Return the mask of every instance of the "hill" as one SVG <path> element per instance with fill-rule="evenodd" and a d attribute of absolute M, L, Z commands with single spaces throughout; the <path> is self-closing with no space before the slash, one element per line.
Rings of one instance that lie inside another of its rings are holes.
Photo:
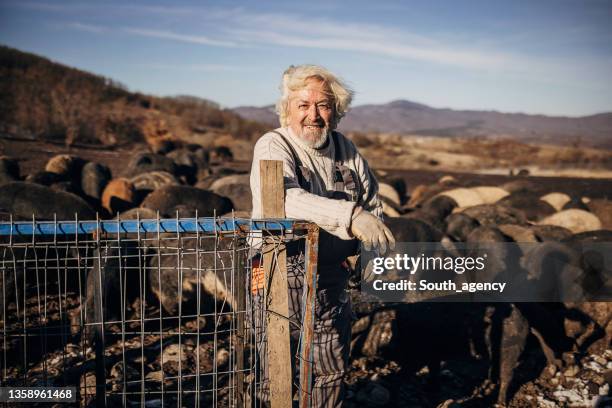
<path fill-rule="evenodd" d="M 238 139 L 250 140 L 261 134 L 265 127 L 260 124 L 242 118 L 230 110 L 222 109 L 213 102 L 189 96 L 169 97 L 159 97 L 129 92 L 126 87 L 114 80 L 63 65 L 42 57 L 0 45 L 0 136 L 59 142 L 69 145 L 84 144 L 115 146 L 159 139 L 181 139 L 196 142 L 213 140 L 223 135 Z"/>
<path fill-rule="evenodd" d="M 384 104 L 355 106 L 341 122 L 339 129 L 346 132 L 396 133 L 423 136 L 456 137 L 479 137 L 512 139 L 530 143 L 549 143 L 565 145 L 581 145 L 612 148 L 612 113 L 608 113 L 576 118 L 487 111 L 440 109 L 405 100 L 399 100 Z M 275 125 L 279 122 L 271 105 L 263 107 L 236 107 L 233 111 L 245 118 Z"/>

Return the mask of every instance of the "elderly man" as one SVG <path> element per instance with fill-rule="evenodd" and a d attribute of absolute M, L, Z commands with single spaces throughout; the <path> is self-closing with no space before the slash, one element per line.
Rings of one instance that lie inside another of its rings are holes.
<path fill-rule="evenodd" d="M 315 309 L 313 406 L 337 407 L 342 405 L 344 391 L 343 378 L 348 363 L 351 328 L 351 313 L 347 287 L 349 273 L 342 263 L 349 256 L 356 255 L 359 240 L 367 250 L 371 248 L 384 252 L 395 244 L 392 234 L 381 221 L 382 206 L 377 194 L 378 184 L 367 163 L 350 140 L 334 130 L 350 105 L 353 93 L 341 80 L 323 67 L 312 65 L 290 66 L 283 74 L 281 86 L 282 95 L 277 106 L 281 127 L 262 136 L 255 145 L 250 181 L 253 199 L 253 218 L 262 218 L 262 203 L 260 195 L 259 160 L 278 160 L 284 162 L 285 211 L 287 217 L 314 222 L 322 228 L 320 239 L 317 278 L 317 302 Z M 290 319 L 301 321 L 301 294 L 304 259 L 304 242 L 298 242 L 287 246 L 288 265 L 289 309 Z M 296 349 L 296 341 L 299 331 L 292 329 L 292 351 Z"/>

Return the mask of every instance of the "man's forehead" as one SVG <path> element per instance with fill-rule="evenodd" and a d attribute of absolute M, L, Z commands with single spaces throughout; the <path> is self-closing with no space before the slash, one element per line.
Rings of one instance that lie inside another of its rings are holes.
<path fill-rule="evenodd" d="M 318 102 L 327 101 L 332 101 L 333 97 L 330 92 L 326 89 L 322 88 L 318 89 L 307 86 L 301 89 L 292 91 L 290 94 L 290 99 L 308 102 L 315 100 Z"/>

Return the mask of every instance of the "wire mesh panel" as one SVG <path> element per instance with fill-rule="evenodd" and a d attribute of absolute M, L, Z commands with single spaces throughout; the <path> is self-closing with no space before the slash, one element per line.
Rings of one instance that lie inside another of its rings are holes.
<path fill-rule="evenodd" d="M 297 242 L 306 235 L 304 225 L 285 220 L 260 221 L 212 218 L 178 219 L 170 220 L 14 222 L 0 224 L 0 333 L 2 386 L 75 386 L 80 406 L 259 406 L 266 401 L 265 326 L 262 322 L 266 312 L 265 302 L 260 302 L 265 284 L 259 261 L 263 247 L 257 244 L 263 235 L 276 237 L 266 249 L 276 252 L 291 242 Z M 293 261 L 304 263 L 304 256 Z"/>

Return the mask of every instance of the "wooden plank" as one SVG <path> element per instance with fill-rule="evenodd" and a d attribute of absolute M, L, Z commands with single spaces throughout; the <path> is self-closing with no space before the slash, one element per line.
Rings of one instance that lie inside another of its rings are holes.
<path fill-rule="evenodd" d="M 315 224 L 311 224 L 308 229 L 308 233 L 306 243 L 306 264 L 304 280 L 304 290 L 306 290 L 306 301 L 305 308 L 303 312 L 303 330 L 300 354 L 300 385 L 299 408 L 310 408 L 311 404 L 312 379 L 314 355 L 313 345 L 316 292 L 316 277 L 318 254 L 319 232 L 319 227 Z"/>
<path fill-rule="evenodd" d="M 285 203 L 284 194 L 283 165 L 282 161 L 268 160 L 262 160 L 260 163 L 260 171 L 261 193 L 263 216 L 265 218 L 285 218 L 284 201 Z"/>
<path fill-rule="evenodd" d="M 271 408 L 286 408 L 292 406 L 292 378 L 290 340 L 290 333 L 288 317 L 288 293 L 285 246 L 279 238 L 274 236 L 265 236 L 263 250 L 263 262 L 265 277 L 264 296 L 268 311 L 266 315 L 267 347 L 268 370 L 270 387 L 269 391 Z M 271 161 L 265 160 L 260 162 L 260 172 L 263 218 L 284 218 L 284 196 L 283 163 L 279 161 Z"/>

